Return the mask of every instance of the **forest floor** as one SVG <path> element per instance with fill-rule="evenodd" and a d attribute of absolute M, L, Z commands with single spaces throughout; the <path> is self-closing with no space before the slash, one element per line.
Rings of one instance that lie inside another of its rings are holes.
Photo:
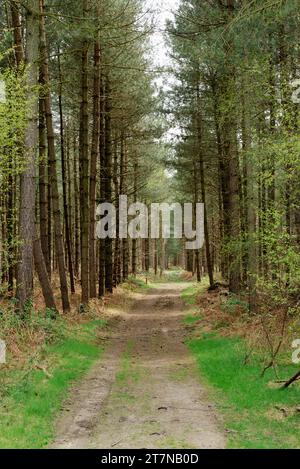
<path fill-rule="evenodd" d="M 299 380 L 286 390 L 282 389 L 284 381 L 297 372 L 300 365 L 293 364 L 291 344 L 296 335 L 286 334 L 284 346 L 276 360 L 276 374 L 271 367 L 262 377 L 262 371 L 270 359 L 266 338 L 258 316 L 249 315 L 245 298 L 232 296 L 224 286 L 209 292 L 207 278 L 197 285 L 190 275 L 181 271 L 169 271 L 161 279 L 151 275 L 146 283 L 144 275 L 130 280 L 101 301 L 93 300 L 86 314 L 78 314 L 79 294 L 73 298 L 73 307 L 70 315 L 53 318 L 43 311 L 37 295 L 37 306 L 30 311 L 23 322 L 3 305 L 0 311 L 0 328 L 8 346 L 8 362 L 0 368 L 0 448 L 163 448 L 300 448 Z M 276 345 L 278 336 L 269 335 Z M 294 323 L 291 319 L 288 331 Z M 275 323 L 274 330 L 280 330 Z"/>
<path fill-rule="evenodd" d="M 185 282 L 159 283 L 144 294 L 134 293 L 134 304 L 123 310 L 112 311 L 112 316 L 117 320 L 111 332 L 107 332 L 109 344 L 101 358 L 93 367 L 84 380 L 74 385 L 57 424 L 56 440 L 51 444 L 51 448 L 192 448 L 225 448 L 225 433 L 222 429 L 222 423 L 213 404 L 208 399 L 206 390 L 200 382 L 195 361 L 185 344 L 187 308 L 182 296 L 189 284 Z"/>
<path fill-rule="evenodd" d="M 299 381 L 287 389 L 283 389 L 283 383 L 299 370 L 299 365 L 292 363 L 292 341 L 297 335 L 291 333 L 294 321 L 291 319 L 281 350 L 275 361 L 275 366 L 269 368 L 262 376 L 262 372 L 270 360 L 269 346 L 259 316 L 249 315 L 245 298 L 229 295 L 225 287 L 221 287 L 213 291 L 208 291 L 205 278 L 201 284 L 191 284 L 183 293 L 184 302 L 190 305 L 190 312 L 185 320 L 189 328 L 187 343 L 198 365 L 199 373 L 217 407 L 218 411 L 222 414 L 227 438 L 227 448 L 279 449 L 300 447 L 300 432 Z M 274 335 L 271 328 L 269 339 L 276 345 L 281 339 L 279 333 Z M 275 322 L 275 331 L 281 330 Z"/>

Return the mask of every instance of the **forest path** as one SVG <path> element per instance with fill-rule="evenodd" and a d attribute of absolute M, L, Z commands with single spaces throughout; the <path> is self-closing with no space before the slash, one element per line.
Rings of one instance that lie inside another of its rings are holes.
<path fill-rule="evenodd" d="M 139 298 L 128 312 L 123 312 L 120 321 L 112 333 L 111 342 L 100 360 L 94 367 L 84 381 L 75 387 L 57 426 L 57 436 L 51 448 L 62 448 L 147 449 L 160 448 L 225 448 L 225 439 L 213 406 L 208 400 L 206 393 L 198 378 L 195 363 L 184 343 L 186 331 L 183 322 L 186 312 L 186 308 L 181 298 L 181 294 L 187 283 L 165 283 L 158 286 Z"/>

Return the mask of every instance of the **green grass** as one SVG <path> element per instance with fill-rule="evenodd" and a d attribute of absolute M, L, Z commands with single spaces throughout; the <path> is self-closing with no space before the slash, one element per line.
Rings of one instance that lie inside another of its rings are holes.
<path fill-rule="evenodd" d="M 178 440 L 172 437 L 164 437 L 156 443 L 159 449 L 196 449 L 196 447 L 191 447 L 191 445 L 189 442 L 182 440 Z"/>
<path fill-rule="evenodd" d="M 181 295 L 185 303 L 190 306 L 195 306 L 197 303 L 198 296 L 205 291 L 206 288 L 208 288 L 208 284 L 206 280 L 206 279 L 202 281 L 204 282 L 198 283 L 194 283 L 192 284 L 183 291 Z"/>
<path fill-rule="evenodd" d="M 130 276 L 129 277 L 127 282 L 123 284 L 123 289 L 126 291 L 142 292 L 150 289 L 152 287 L 151 286 L 150 282 L 146 283 L 146 276 L 145 278 Z"/>
<path fill-rule="evenodd" d="M 183 281 L 182 279 L 182 275 L 184 272 L 183 270 L 177 269 L 172 269 L 174 270 L 170 270 L 164 273 L 163 277 L 166 283 L 167 282 L 179 283 Z"/>
<path fill-rule="evenodd" d="M 126 349 L 122 356 L 120 370 L 117 372 L 116 377 L 116 384 L 120 386 L 127 384 L 127 382 L 131 379 L 135 380 L 137 379 L 137 375 L 133 372 L 132 367 L 132 350 L 135 344 L 131 341 L 129 341 L 127 345 Z"/>
<path fill-rule="evenodd" d="M 245 346 L 242 340 L 233 338 L 225 338 L 215 337 L 210 335 L 205 335 L 202 339 L 190 340 L 189 345 L 190 349 L 196 358 L 201 376 L 206 378 L 207 382 L 216 390 L 214 397 L 223 410 L 227 427 L 231 432 L 229 433 L 228 446 L 234 448 L 300 448 L 300 417 L 296 410 L 299 405 L 299 386 L 297 385 L 287 390 L 271 387 L 268 382 L 275 380 L 272 370 L 264 378 L 260 377 L 262 364 L 258 358 L 246 367 L 243 363 L 245 355 Z M 281 365 L 280 375 L 284 378 L 292 375 L 295 371 L 295 365 Z M 288 410 L 286 418 L 278 408 L 283 408 Z"/>
<path fill-rule="evenodd" d="M 21 371 L 5 371 L 10 374 L 10 385 L 2 399 L 0 413 L 0 448 L 27 449 L 36 449 L 46 447 L 51 441 L 54 434 L 54 425 L 55 419 L 68 393 L 71 384 L 82 376 L 101 355 L 102 349 L 97 343 L 97 331 L 107 323 L 100 320 L 73 327 L 69 330 L 66 336 L 57 343 L 52 345 L 45 345 L 36 363 L 42 364 L 47 371 L 40 370 L 33 366 Z"/>
<path fill-rule="evenodd" d="M 188 326 L 192 326 L 202 319 L 202 317 L 197 309 L 193 309 L 187 313 L 184 319 L 183 323 Z"/>
<path fill-rule="evenodd" d="M 140 373 L 134 366 L 132 362 L 132 353 L 134 346 L 134 341 L 128 341 L 125 352 L 123 354 L 121 359 L 120 368 L 116 375 L 116 388 L 120 388 L 127 387 L 131 383 L 135 383 L 135 384 L 139 381 L 140 377 Z"/>
<path fill-rule="evenodd" d="M 156 276 L 153 271 L 152 269 L 149 273 L 145 272 L 141 274 L 142 279 L 147 278 L 149 283 L 155 285 L 155 284 L 168 283 L 179 283 L 184 281 L 182 276 L 185 271 L 181 269 L 177 268 L 173 268 L 167 271 L 164 271 L 162 275 L 160 275 L 160 271 L 159 270 Z"/>
<path fill-rule="evenodd" d="M 249 309 L 249 305 L 244 301 L 234 295 L 230 295 L 227 300 L 227 301 L 222 304 L 221 307 L 223 310 L 231 314 L 235 314 L 237 306 L 243 309 L 246 313 Z"/>
<path fill-rule="evenodd" d="M 228 436 L 228 448 L 254 448 L 258 449 L 277 448 L 300 448 L 300 415 L 298 411 L 300 390 L 297 384 L 286 390 L 281 389 L 280 385 L 275 383 L 276 379 L 271 368 L 262 379 L 263 358 L 255 350 L 250 363 L 245 365 L 246 344 L 242 339 L 236 338 L 220 337 L 217 331 L 209 333 L 203 333 L 201 338 L 196 338 L 188 341 L 189 348 L 197 360 L 200 377 L 205 379 L 213 397 L 224 417 L 226 427 L 229 431 Z M 281 356 L 279 361 L 278 372 L 282 380 L 291 376 L 296 372 L 298 367 L 292 364 L 290 357 Z M 205 287 L 203 283 L 199 285 L 193 285 L 183 292 L 182 297 L 188 306 L 197 305 L 197 299 Z M 195 315 L 188 314 L 186 320 L 192 325 Z"/>

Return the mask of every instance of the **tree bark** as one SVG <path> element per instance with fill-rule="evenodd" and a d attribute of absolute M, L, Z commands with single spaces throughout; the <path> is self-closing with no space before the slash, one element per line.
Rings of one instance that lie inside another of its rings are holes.
<path fill-rule="evenodd" d="M 254 314 L 256 310 L 256 286 L 257 264 L 256 230 L 256 211 L 255 209 L 257 205 L 256 194 L 256 183 L 253 168 L 254 164 L 249 153 L 251 147 L 250 120 L 248 104 L 247 77 L 245 76 L 243 81 L 242 112 L 242 130 L 243 156 L 245 168 L 245 201 L 244 199 L 245 207 L 246 224 L 247 231 L 248 247 L 246 259 L 247 263 L 247 273 L 249 297 L 249 311 Z"/>
<path fill-rule="evenodd" d="M 64 122 L 63 115 L 62 92 L 62 78 L 60 56 L 60 49 L 58 49 L 58 62 L 59 82 L 58 97 L 59 105 L 60 127 L 60 138 L 61 154 L 62 174 L 63 196 L 63 206 L 65 229 L 66 246 L 67 250 L 67 256 L 69 272 L 71 293 L 74 294 L 75 292 L 75 286 L 73 266 L 72 253 L 71 239 L 69 219 L 69 210 L 67 198 L 67 175 L 66 164 L 65 141 Z"/>
<path fill-rule="evenodd" d="M 101 73 L 100 82 L 100 140 L 99 144 L 100 166 L 100 203 L 105 203 L 106 194 L 105 183 L 105 142 L 105 86 L 104 79 Z M 105 240 L 100 238 L 99 243 L 99 299 L 105 295 L 105 256 L 106 258 L 105 249 Z"/>
<path fill-rule="evenodd" d="M 206 190 L 205 181 L 205 175 L 203 154 L 202 143 L 202 125 L 200 111 L 201 108 L 199 84 L 197 84 L 197 123 L 198 145 L 198 152 L 200 173 L 201 193 L 202 202 L 204 205 L 204 231 L 205 237 L 206 257 L 207 267 L 210 285 L 210 289 L 214 287 L 214 269 L 211 255 L 210 242 L 210 236 L 208 223 L 207 206 Z M 201 278 L 200 271 L 197 275 Z M 198 261 L 199 264 L 199 258 Z"/>
<path fill-rule="evenodd" d="M 114 253 L 114 264 L 113 268 L 114 272 L 113 277 L 113 283 L 114 287 L 117 287 L 121 280 L 120 279 L 121 275 L 120 274 L 120 245 L 119 230 L 120 226 L 119 207 L 119 190 L 118 167 L 118 149 L 117 140 L 115 140 L 114 149 L 113 175 L 114 189 L 114 194 L 115 204 L 117 212 L 116 219 L 116 231 L 117 235 L 115 240 Z"/>
<path fill-rule="evenodd" d="M 137 201 L 138 182 L 137 177 L 138 179 L 138 161 L 137 156 L 135 153 L 134 155 L 133 169 L 134 175 L 133 173 L 134 182 L 133 180 L 134 186 L 133 188 L 134 192 L 134 203 L 138 202 Z M 132 275 L 135 277 L 137 273 L 137 239 L 132 239 Z"/>
<path fill-rule="evenodd" d="M 97 166 L 99 155 L 99 144 L 100 122 L 100 46 L 99 41 L 96 41 L 94 48 L 94 78 L 93 115 L 93 127 L 92 144 L 90 170 L 90 209 L 89 256 L 90 291 L 90 298 L 96 298 L 97 294 L 96 287 L 96 242 L 95 238 L 96 220 L 96 188 Z"/>
<path fill-rule="evenodd" d="M 16 186 L 12 172 L 13 172 L 13 159 L 11 155 L 9 155 L 9 161 L 10 171 L 8 175 L 8 182 L 7 211 L 7 240 L 8 244 L 7 248 L 8 252 L 7 254 L 8 260 L 8 291 L 13 293 L 14 287 L 14 279 L 15 271 L 14 267 L 15 257 L 14 243 L 15 227 L 15 206 L 14 204 L 16 200 Z M 17 2 L 13 1 L 11 3 L 11 15 L 14 40 L 14 50 L 17 73 L 21 72 L 22 66 L 24 62 L 24 53 L 22 41 L 22 30 L 20 12 L 19 6 Z M 21 152 L 21 144 L 20 147 Z"/>
<path fill-rule="evenodd" d="M 127 195 L 128 189 L 127 179 L 128 163 L 128 155 L 126 145 L 126 139 L 123 134 L 122 141 L 122 147 L 121 152 L 123 156 L 121 156 L 121 174 L 122 186 L 121 195 Z M 128 279 L 129 271 L 129 247 L 128 238 L 122 239 L 122 261 L 123 267 L 122 265 L 123 275 L 123 281 L 126 281 Z"/>
<path fill-rule="evenodd" d="M 22 64 L 24 61 L 24 54 L 22 36 L 22 27 L 21 22 L 19 2 L 11 0 L 10 5 L 11 3 L 11 13 L 13 30 L 14 40 L 14 48 L 15 58 L 18 69 L 20 69 Z"/>
<path fill-rule="evenodd" d="M 59 195 L 57 176 L 55 144 L 55 138 L 53 126 L 52 107 L 51 100 L 47 50 L 46 35 L 45 30 L 44 17 L 42 14 L 40 18 L 41 42 L 41 47 L 43 59 L 42 68 L 43 77 L 45 85 L 47 88 L 45 95 L 45 103 L 46 121 L 48 145 L 48 149 L 50 168 L 49 167 L 50 178 L 54 227 L 55 245 L 56 255 L 59 271 L 61 296 L 62 298 L 62 304 L 64 312 L 69 311 L 70 307 L 66 274 L 65 265 L 64 248 L 63 241 Z M 44 13 L 44 0 L 40 0 L 40 12 Z"/>
<path fill-rule="evenodd" d="M 239 240 L 240 234 L 240 202 L 239 183 L 240 179 L 239 164 L 236 139 L 237 135 L 236 110 L 236 82 L 235 75 L 236 73 L 232 57 L 233 45 L 230 36 L 226 38 L 225 49 L 226 56 L 224 66 L 225 70 L 223 80 L 223 97 L 224 101 L 223 130 L 224 163 L 228 168 L 228 182 L 226 198 L 226 205 L 224 208 L 227 231 L 227 243 L 234 243 Z M 239 252 L 233 252 L 232 246 L 229 245 L 229 290 L 234 293 L 239 293 L 240 289 L 240 281 L 241 277 L 240 273 L 241 261 Z M 227 0 L 228 22 L 232 21 L 234 13 L 234 4 L 233 0 Z"/>
<path fill-rule="evenodd" d="M 47 169 L 47 160 L 46 141 L 47 137 L 46 133 L 45 114 L 44 99 L 42 94 L 42 90 L 39 101 L 39 218 L 40 236 L 41 246 L 45 261 L 49 278 L 51 277 L 51 267 L 49 250 L 48 227 L 48 192 Z M 42 79 L 40 77 L 40 85 L 44 86 Z"/>
<path fill-rule="evenodd" d="M 20 178 L 20 203 L 19 226 L 19 236 L 21 243 L 17 277 L 17 291 L 18 307 L 23 310 L 27 302 L 32 299 L 33 287 L 33 243 L 35 228 L 35 167 L 36 153 L 38 142 L 38 99 L 36 93 L 36 87 L 38 83 L 39 33 L 39 20 L 38 15 L 33 13 L 33 11 L 39 12 L 39 4 L 38 0 L 29 0 L 29 6 L 32 11 L 26 10 L 26 45 L 25 58 L 28 69 L 28 74 L 27 78 L 28 86 L 28 100 L 29 106 L 28 113 L 29 115 L 27 127 L 25 133 L 25 145 L 24 152 L 26 156 L 26 167 Z"/>
<path fill-rule="evenodd" d="M 73 133 L 74 131 L 73 148 L 73 155 L 74 177 L 74 240 L 75 248 L 74 265 L 74 269 L 76 278 L 80 277 L 79 276 L 80 248 L 80 227 L 79 204 L 79 198 L 78 169 L 78 156 L 77 147 L 76 132 L 74 127 Z"/>
<path fill-rule="evenodd" d="M 88 93 L 88 55 L 89 45 L 86 39 L 82 44 L 81 98 L 80 127 L 80 143 L 79 147 L 80 175 L 80 212 L 81 244 L 81 275 L 82 295 L 81 300 L 84 306 L 89 302 L 90 294 L 89 271 L 89 225 L 90 219 L 89 196 L 89 116 Z M 83 0 L 83 16 L 86 17 L 88 8 L 88 0 Z"/>
<path fill-rule="evenodd" d="M 108 204 L 112 202 L 112 156 L 111 133 L 111 95 L 110 82 L 108 77 L 106 78 L 105 97 L 105 174 L 105 200 Z M 105 241 L 105 287 L 108 292 L 111 293 L 113 292 L 113 246 L 112 239 L 108 237 Z"/>
<path fill-rule="evenodd" d="M 36 230 L 35 234 L 34 245 L 34 258 L 35 266 L 38 276 L 40 284 L 41 285 L 45 303 L 47 308 L 51 309 L 56 311 L 56 306 L 55 301 L 48 274 L 44 257 L 41 247 L 41 243 Z"/>

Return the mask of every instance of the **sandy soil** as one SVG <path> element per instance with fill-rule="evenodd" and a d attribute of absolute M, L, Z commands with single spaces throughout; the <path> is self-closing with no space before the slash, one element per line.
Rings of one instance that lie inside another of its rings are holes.
<path fill-rule="evenodd" d="M 221 422 L 207 396 L 207 392 L 199 381 L 194 361 L 183 342 L 186 334 L 183 319 L 187 312 L 181 299 L 181 292 L 186 284 L 161 284 L 144 295 L 139 297 L 129 311 L 121 313 L 120 321 L 114 329 L 105 353 L 82 383 L 74 388 L 57 424 L 57 436 L 51 448 L 96 448 L 115 449 L 196 448 L 225 448 L 225 438 Z"/>

